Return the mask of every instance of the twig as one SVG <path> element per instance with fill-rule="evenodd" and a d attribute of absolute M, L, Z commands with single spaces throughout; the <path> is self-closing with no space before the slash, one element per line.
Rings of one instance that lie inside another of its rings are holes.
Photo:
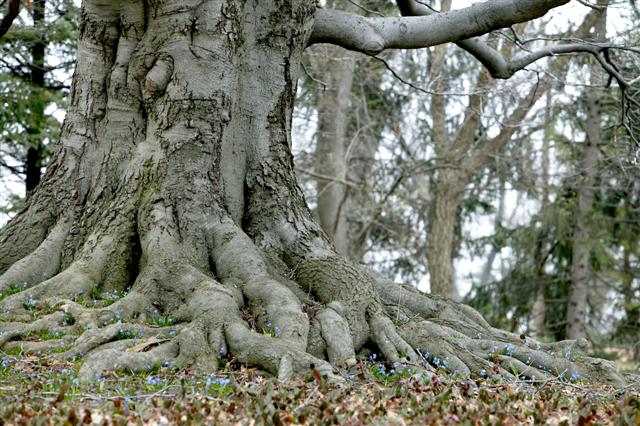
<path fill-rule="evenodd" d="M 353 0 L 348 0 L 349 2 L 350 3 L 364 11 L 368 13 L 377 15 L 381 17 L 385 17 L 386 16 L 382 13 L 374 10 L 369 9 Z"/>
<path fill-rule="evenodd" d="M 296 170 L 304 174 L 326 181 L 331 182 L 339 183 L 346 186 L 351 187 L 355 189 L 359 189 L 361 187 L 356 183 L 331 176 L 317 173 L 304 169 L 300 168 L 296 168 Z"/>
<path fill-rule="evenodd" d="M 309 78 L 316 83 L 322 86 L 324 91 L 326 90 L 328 86 L 327 83 L 324 82 L 316 78 L 310 74 L 305 65 L 304 62 L 301 62 L 302 69 Z"/>
<path fill-rule="evenodd" d="M 577 0 L 578 2 L 587 7 L 597 10 L 602 10 L 606 8 L 606 6 L 602 6 L 596 5 L 590 3 L 585 0 Z"/>

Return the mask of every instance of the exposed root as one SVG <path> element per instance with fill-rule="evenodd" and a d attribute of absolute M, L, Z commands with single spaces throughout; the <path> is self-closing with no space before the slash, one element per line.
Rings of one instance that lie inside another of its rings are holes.
<path fill-rule="evenodd" d="M 341 380 L 333 366 L 329 363 L 313 356 L 290 345 L 284 339 L 275 339 L 269 336 L 258 334 L 252 331 L 243 322 L 234 322 L 225 327 L 225 335 L 230 349 L 240 362 L 262 368 L 278 376 L 279 380 L 284 381 L 290 380 L 294 373 L 303 374 L 315 369 L 323 376 L 336 382 Z"/>
<path fill-rule="evenodd" d="M 51 314 L 29 323 L 19 322 L 6 322 L 0 323 L 0 349 L 9 341 L 28 335 L 63 327 L 64 313 L 60 312 L 55 312 Z"/>
<path fill-rule="evenodd" d="M 74 343 L 73 348 L 60 355 L 62 357 L 74 359 L 85 355 L 107 343 L 120 340 L 132 340 L 138 343 L 152 338 L 160 340 L 172 338 L 177 332 L 178 327 L 153 328 L 139 324 L 127 323 L 115 323 L 102 328 L 86 330 Z"/>
<path fill-rule="evenodd" d="M 344 307 L 338 302 L 330 302 L 326 308 L 320 310 L 316 316 L 320 329 L 320 334 L 326 345 L 326 352 L 329 362 L 333 365 L 343 368 L 347 368 L 356 364 L 355 351 L 348 324 L 344 316 Z"/>
<path fill-rule="evenodd" d="M 56 339 L 40 341 L 10 341 L 4 345 L 3 350 L 10 352 L 18 352 L 24 354 L 38 355 L 47 353 L 64 351 L 68 347 L 73 344 L 76 336 L 70 335 L 66 335 L 59 339 Z"/>
<path fill-rule="evenodd" d="M 372 330 L 372 336 L 374 341 L 378 346 L 385 357 L 389 360 L 394 362 L 403 361 L 418 361 L 419 357 L 415 350 L 399 335 L 393 322 L 383 313 L 380 313 L 373 317 L 370 322 Z"/>
<path fill-rule="evenodd" d="M 368 339 L 372 339 L 386 358 L 392 361 L 417 361 L 419 357 L 412 347 L 397 333 L 395 326 L 384 312 L 382 302 L 375 291 L 368 276 L 357 266 L 340 257 L 325 257 L 301 262 L 296 272 L 298 281 L 304 286 L 308 287 L 321 301 L 328 303 L 338 303 L 340 314 L 346 319 L 352 336 L 354 349 L 358 351 Z M 350 344 L 346 340 L 341 345 Z"/>
<path fill-rule="evenodd" d="M 25 209 L 0 229 L 0 274 L 6 272 L 11 266 L 25 257 L 38 248 L 45 239 L 55 225 L 59 211 L 64 211 L 67 206 L 67 190 L 69 185 L 63 180 L 50 179 L 49 181 L 43 181 L 40 185 L 41 189 L 27 198 Z M 55 174 L 56 170 L 60 170 L 56 161 L 49 165 L 47 173 L 51 176 Z"/>
<path fill-rule="evenodd" d="M 370 285 L 368 280 L 357 267 L 342 257 L 326 257 L 317 259 L 311 259 L 301 262 L 296 269 L 296 280 L 303 288 L 307 289 L 319 300 L 325 303 L 338 302 L 344 309 L 343 315 L 349 326 L 355 350 L 361 348 L 371 336 L 369 320 L 381 311 L 382 306 L 376 293 Z"/>
<path fill-rule="evenodd" d="M 239 285 L 243 293 L 248 300 L 250 307 L 259 318 L 266 318 L 261 323 L 269 323 L 277 336 L 288 341 L 299 349 L 304 350 L 307 345 L 307 337 L 309 329 L 309 322 L 307 316 L 302 310 L 301 302 L 295 294 L 286 286 L 274 279 L 265 260 L 252 241 L 234 224 L 227 221 L 214 228 L 214 246 L 212 252 L 218 276 L 223 282 L 232 285 Z"/>
<path fill-rule="evenodd" d="M 25 257 L 11 265 L 7 271 L 0 276 L 0 294 L 9 290 L 11 285 L 20 284 L 24 284 L 26 288 L 35 283 L 39 283 L 52 277 L 59 271 L 61 260 L 62 247 L 67 237 L 70 227 L 69 219 L 60 219 L 44 241 L 40 244 L 38 248 Z"/>
<path fill-rule="evenodd" d="M 147 352 L 130 352 L 117 349 L 105 349 L 96 351 L 89 355 L 83 364 L 78 374 L 78 379 L 82 381 L 90 381 L 99 378 L 103 371 L 115 372 L 122 371 L 132 373 L 136 373 L 150 371 L 164 364 L 169 364 L 174 361 L 177 353 L 178 346 L 173 342 L 167 342 Z"/>
<path fill-rule="evenodd" d="M 423 353 L 432 365 L 443 367 L 451 371 L 457 371 L 463 375 L 490 376 L 498 374 L 503 377 L 515 379 L 521 377 L 535 380 L 553 377 L 596 378 L 601 381 L 617 385 L 624 383 L 623 378 L 616 373 L 613 364 L 603 360 L 596 360 L 585 356 L 578 349 L 578 345 L 573 346 L 574 352 L 569 351 L 560 353 L 549 350 L 545 351 L 542 347 L 532 347 L 528 342 L 521 342 L 516 345 L 488 339 L 473 339 L 448 327 L 429 321 L 408 323 L 400 329 L 400 334 Z M 563 347 L 567 347 L 568 342 L 564 342 Z"/>
<path fill-rule="evenodd" d="M 18 274 L 26 263 L 16 263 L 1 279 L 30 278 L 32 284 L 50 275 L 48 279 L 0 301 L 0 349 L 30 352 L 54 351 L 61 358 L 85 358 L 79 375 L 83 381 L 99 377 L 104 370 L 133 372 L 148 371 L 161 365 L 191 366 L 205 373 L 216 371 L 220 358 L 232 353 L 240 362 L 267 370 L 283 380 L 314 370 L 331 380 L 341 380 L 337 369 L 355 366 L 357 350 L 376 346 L 386 360 L 411 365 L 427 379 L 431 374 L 419 368 L 423 355 L 430 364 L 464 376 L 486 376 L 510 380 L 525 378 L 543 380 L 564 375 L 586 377 L 617 384 L 625 382 L 607 362 L 585 357 L 586 341 L 572 341 L 544 344 L 490 327 L 474 309 L 447 300 L 424 296 L 409 287 L 396 285 L 373 275 L 338 255 L 298 260 L 294 268 L 295 283 L 282 276 L 283 267 L 263 254 L 237 224 L 222 215 L 207 222 L 198 237 L 185 237 L 176 224 L 176 216 L 163 200 L 149 194 L 139 213 L 141 258 L 137 275 L 126 296 L 107 307 L 87 306 L 86 297 L 106 287 L 123 289 L 132 280 L 124 272 L 126 260 L 113 267 L 109 263 L 123 243 L 126 225 L 114 237 L 94 229 L 66 269 L 59 273 L 60 257 L 49 268 L 37 266 L 30 276 Z M 61 223 L 29 258 L 40 259 L 49 252 L 59 251 L 68 230 Z M 155 328 L 147 323 L 157 311 L 177 324 Z M 49 334 L 38 339 L 53 329 L 61 329 L 61 336 Z M 105 278 L 113 270 L 116 275 Z M 206 256 L 200 251 L 206 246 Z"/>

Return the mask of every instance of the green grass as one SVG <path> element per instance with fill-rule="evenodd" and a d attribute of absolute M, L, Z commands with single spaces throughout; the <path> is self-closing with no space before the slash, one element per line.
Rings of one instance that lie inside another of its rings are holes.
<path fill-rule="evenodd" d="M 27 287 L 27 283 L 21 283 L 23 284 L 15 283 L 14 283 L 9 285 L 9 289 L 3 292 L 0 292 L 0 301 L 11 295 L 18 293 L 26 289 Z"/>
<path fill-rule="evenodd" d="M 73 297 L 74 301 L 88 308 L 103 308 L 111 305 L 117 301 L 123 298 L 127 295 L 127 291 L 120 291 L 116 290 L 110 291 L 101 291 L 101 285 L 94 286 L 89 293 L 80 292 Z"/>
<path fill-rule="evenodd" d="M 170 326 L 174 324 L 174 321 L 170 315 L 154 315 L 148 320 L 149 324 L 154 325 L 161 327 L 166 327 Z"/>
<path fill-rule="evenodd" d="M 122 328 L 118 330 L 114 340 L 119 340 L 132 339 L 140 336 L 139 332 L 135 330 L 130 330 Z"/>

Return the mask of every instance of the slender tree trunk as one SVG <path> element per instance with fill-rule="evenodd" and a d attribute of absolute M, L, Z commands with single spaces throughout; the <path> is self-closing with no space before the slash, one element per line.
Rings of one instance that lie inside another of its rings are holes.
<path fill-rule="evenodd" d="M 455 274 L 453 267 L 455 228 L 458 222 L 458 210 L 462 198 L 464 186 L 459 180 L 458 172 L 443 169 L 438 175 L 437 187 L 434 193 L 431 222 L 427 253 L 431 287 L 431 293 L 447 297 L 456 297 Z"/>
<path fill-rule="evenodd" d="M 349 204 L 349 189 L 339 181 L 344 181 L 347 175 L 347 165 L 345 155 L 347 144 L 347 133 L 350 116 L 348 111 L 355 66 L 355 54 L 333 46 L 324 46 L 325 57 L 322 66 L 326 71 L 322 77 L 327 86 L 320 96 L 318 107 L 318 130 L 316 138 L 315 164 L 318 211 L 319 220 L 322 227 L 332 241 L 337 251 L 342 254 L 347 254 L 349 246 L 347 215 Z"/>
<path fill-rule="evenodd" d="M 34 190 L 36 186 L 40 183 L 44 149 L 44 143 L 42 133 L 45 121 L 45 117 L 44 113 L 45 103 L 42 92 L 45 84 L 45 53 L 46 43 L 44 39 L 46 35 L 40 32 L 35 43 L 32 46 L 30 50 L 31 55 L 30 74 L 31 83 L 35 86 L 37 101 L 32 102 L 31 106 L 32 110 L 30 117 L 31 126 L 26 131 L 33 136 L 31 143 L 27 150 L 25 165 L 26 190 L 27 194 Z M 34 0 L 32 4 L 32 13 L 35 30 L 44 26 L 46 0 Z"/>
<path fill-rule="evenodd" d="M 528 325 L 530 334 L 535 337 L 540 338 L 545 335 L 546 305 L 546 301 L 545 294 L 546 290 L 543 255 L 546 249 L 547 243 L 546 235 L 538 235 L 539 241 L 537 245 L 535 258 L 536 262 L 535 266 L 537 271 L 539 285 L 535 292 L 535 298 L 531 310 Z M 543 138 L 542 155 L 542 163 L 541 180 L 540 185 L 542 186 L 541 203 L 541 211 L 545 211 L 549 203 L 549 190 L 550 184 L 549 173 L 550 151 L 550 135 L 549 126 L 552 126 L 551 118 L 551 90 L 546 95 L 547 103 L 545 110 L 545 126 Z"/>
<path fill-rule="evenodd" d="M 594 188 L 598 172 L 599 146 L 602 142 L 601 133 L 602 111 L 601 99 L 603 95 L 603 91 L 597 87 L 602 82 L 602 73 L 597 63 L 592 60 L 591 71 L 591 86 L 586 95 L 587 116 L 585 124 L 586 140 L 579 164 L 580 179 L 578 183 L 576 220 L 573 241 L 571 273 L 571 285 L 567 304 L 566 337 L 572 339 L 585 338 L 587 334 L 587 313 L 589 289 L 592 284 L 591 261 L 592 217 L 594 200 Z M 601 12 L 595 27 L 597 41 L 601 42 L 606 39 L 606 9 Z M 607 3 L 600 1 L 600 5 Z"/>
<path fill-rule="evenodd" d="M 568 299 L 566 337 L 573 339 L 587 337 L 586 325 L 589 288 L 592 283 L 591 262 L 591 250 L 592 224 L 590 218 L 593 212 L 594 188 L 597 172 L 599 152 L 598 144 L 600 129 L 600 108 L 597 94 L 589 93 L 587 103 L 588 116 L 587 127 L 587 143 L 582 153 L 583 157 L 580 162 L 581 175 L 578 188 L 576 220 L 573 239 L 573 244 L 571 272 L 571 285 Z"/>
<path fill-rule="evenodd" d="M 622 285 L 622 291 L 625 314 L 625 323 L 621 328 L 625 334 L 629 335 L 632 343 L 632 348 L 634 356 L 634 360 L 640 361 L 640 302 L 635 294 L 636 290 L 634 287 L 634 274 L 631 265 L 631 255 L 633 252 L 632 248 L 636 243 L 627 241 L 623 245 Z"/>
<path fill-rule="evenodd" d="M 458 215 L 458 208 L 462 195 L 459 185 L 459 171 L 452 169 L 443 169 L 438 172 L 434 182 L 435 186 L 433 205 L 431 209 L 427 254 L 427 260 L 430 279 L 430 289 L 432 294 L 448 297 L 456 296 L 455 277 L 453 266 L 455 231 Z M 431 95 L 432 136 L 438 163 L 445 167 L 450 165 L 451 158 L 450 151 L 450 140 L 446 124 L 446 99 L 444 95 Z M 431 85 L 436 93 L 445 91 L 447 86 L 445 82 L 446 75 L 445 68 L 445 61 L 447 46 L 435 46 L 430 56 L 429 73 Z M 451 0 L 444 0 L 442 4 L 442 11 L 445 12 L 451 9 Z"/>
<path fill-rule="evenodd" d="M 497 255 L 502 247 L 492 244 L 491 249 L 480 274 L 479 281 L 480 286 L 489 284 L 493 279 L 492 271 L 494 262 Z M 501 179 L 499 187 L 499 197 L 498 208 L 494 223 L 494 229 L 498 229 L 503 225 L 505 209 L 505 194 L 506 196 L 505 180 Z M 511 219 L 512 218 L 507 218 L 507 227 Z"/>

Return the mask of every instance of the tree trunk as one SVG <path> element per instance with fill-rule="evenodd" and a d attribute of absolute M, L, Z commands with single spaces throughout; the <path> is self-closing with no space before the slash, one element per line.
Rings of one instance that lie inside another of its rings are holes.
<path fill-rule="evenodd" d="M 40 182 L 43 156 L 45 150 L 43 140 L 42 131 L 45 121 L 44 109 L 45 105 L 44 101 L 38 101 L 31 104 L 32 110 L 30 116 L 31 127 L 27 129 L 28 134 L 33 135 L 32 145 L 28 147 L 25 165 L 26 194 L 30 194 Z M 38 90 L 43 90 L 45 83 L 45 52 L 46 44 L 43 38 L 43 33 L 31 47 L 31 55 L 30 74 L 31 82 Z M 32 5 L 32 14 L 35 28 L 42 27 L 44 24 L 46 0 L 35 0 Z"/>
<path fill-rule="evenodd" d="M 590 217 L 593 213 L 594 197 L 594 188 L 598 172 L 599 146 L 602 140 L 601 135 L 602 109 L 601 102 L 602 90 L 597 87 L 602 81 L 601 72 L 596 62 L 592 60 L 591 71 L 591 87 L 587 92 L 586 98 L 587 116 L 585 124 L 586 140 L 579 164 L 580 179 L 578 183 L 576 220 L 573 238 L 573 243 L 571 271 L 571 285 L 567 302 L 566 337 L 570 339 L 587 338 L 586 322 L 589 288 L 592 283 L 591 262 L 591 240 L 592 226 Z M 599 43 L 606 39 L 606 9 L 603 9 L 595 26 L 596 38 Z M 599 1 L 606 6 L 606 2 Z"/>
<path fill-rule="evenodd" d="M 576 220 L 573 238 L 573 244 L 571 271 L 571 285 L 568 298 L 566 334 L 567 338 L 585 338 L 587 334 L 586 328 L 589 287 L 592 283 L 591 262 L 591 240 L 592 228 L 590 218 L 593 212 L 595 178 L 597 174 L 599 151 L 598 145 L 599 141 L 601 110 L 599 104 L 599 94 L 589 93 L 587 101 L 587 141 L 582 153 L 580 164 L 580 180 L 578 188 Z"/>
<path fill-rule="evenodd" d="M 435 189 L 429 229 L 427 259 L 430 278 L 430 290 L 432 294 L 447 297 L 452 297 L 456 296 L 455 279 L 453 268 L 455 228 L 457 222 L 458 210 L 463 188 L 458 188 L 458 172 L 452 169 L 442 169 L 437 175 L 435 182 Z M 446 98 L 442 95 L 431 95 L 432 136 L 439 163 L 448 167 L 450 143 L 446 125 Z M 445 60 L 447 49 L 445 45 L 434 47 L 430 60 L 430 66 L 429 75 L 435 92 L 445 92 L 447 87 L 446 83 Z M 451 9 L 451 0 L 443 0 L 441 11 L 445 12 Z"/>
<path fill-rule="evenodd" d="M 341 254 L 347 254 L 349 247 L 347 215 L 349 190 L 343 183 L 347 175 L 347 166 L 345 154 L 347 143 L 347 132 L 349 117 L 348 110 L 355 67 L 354 53 L 332 46 L 326 46 L 323 67 L 326 71 L 323 78 L 327 85 L 319 100 L 318 107 L 318 132 L 316 137 L 315 166 L 318 209 L 318 215 L 322 228 L 332 241 L 337 251 Z"/>
<path fill-rule="evenodd" d="M 625 313 L 624 322 L 619 328 L 619 333 L 623 335 L 623 339 L 628 339 L 632 342 L 633 358 L 636 362 L 640 362 L 640 302 L 636 296 L 636 290 L 634 287 L 634 273 L 631 263 L 631 258 L 635 242 L 628 241 L 623 244 L 622 284 L 623 305 Z"/>
<path fill-rule="evenodd" d="M 298 66 L 314 18 L 315 2 L 280 0 L 253 2 L 184 0 L 180 2 L 122 0 L 109 2 L 86 0 L 83 6 L 77 66 L 69 109 L 53 164 L 23 210 L 0 233 L 0 348 L 33 352 L 69 345 L 59 356 L 72 358 L 86 355 L 79 373 L 81 380 L 92 380 L 104 370 L 142 371 L 164 364 L 191 365 L 203 371 L 216 370 L 219 357 L 230 353 L 241 362 L 268 370 L 284 380 L 313 368 L 337 380 L 337 367 L 354 366 L 356 353 L 366 345 L 377 348 L 387 360 L 417 364 L 419 349 L 430 354 L 426 360 L 445 359 L 447 368 L 466 376 L 496 369 L 503 378 L 514 380 L 513 367 L 523 376 L 544 379 L 568 370 L 596 380 L 623 383 L 610 363 L 585 357 L 570 360 L 554 354 L 583 350 L 586 342 L 564 341 L 534 349 L 514 334 L 491 328 L 476 311 L 450 301 L 423 296 L 412 288 L 394 284 L 339 256 L 312 217 L 296 182 L 290 146 L 291 118 Z M 67 334 L 61 339 L 42 342 L 21 341 L 22 337 L 56 326 Z M 152 349 L 143 353 L 126 350 L 143 334 Z M 494 365 L 486 357 L 492 347 L 501 347 L 501 365 Z M 157 328 L 159 314 L 175 324 Z"/>
<path fill-rule="evenodd" d="M 434 194 L 427 255 L 428 259 L 428 266 L 430 275 L 431 293 L 446 297 L 452 297 L 456 296 L 455 275 L 453 268 L 455 228 L 458 221 L 458 210 L 462 197 L 464 188 L 458 180 L 458 173 L 443 169 L 438 175 L 436 190 Z"/>
<path fill-rule="evenodd" d="M 538 271 L 538 287 L 535 291 L 535 298 L 530 313 L 528 324 L 529 331 L 534 337 L 541 338 L 545 336 L 546 306 L 546 300 L 545 296 L 546 288 L 543 253 L 547 250 L 547 240 L 546 235 L 538 235 L 538 242 L 536 248 L 535 265 Z M 550 182 L 549 173 L 550 151 L 550 141 L 551 137 L 549 127 L 552 126 L 551 117 L 551 90 L 546 95 L 547 101 L 545 109 L 545 126 L 543 135 L 541 180 L 540 184 L 542 188 L 541 201 L 541 211 L 546 211 L 549 203 L 549 190 Z"/>

